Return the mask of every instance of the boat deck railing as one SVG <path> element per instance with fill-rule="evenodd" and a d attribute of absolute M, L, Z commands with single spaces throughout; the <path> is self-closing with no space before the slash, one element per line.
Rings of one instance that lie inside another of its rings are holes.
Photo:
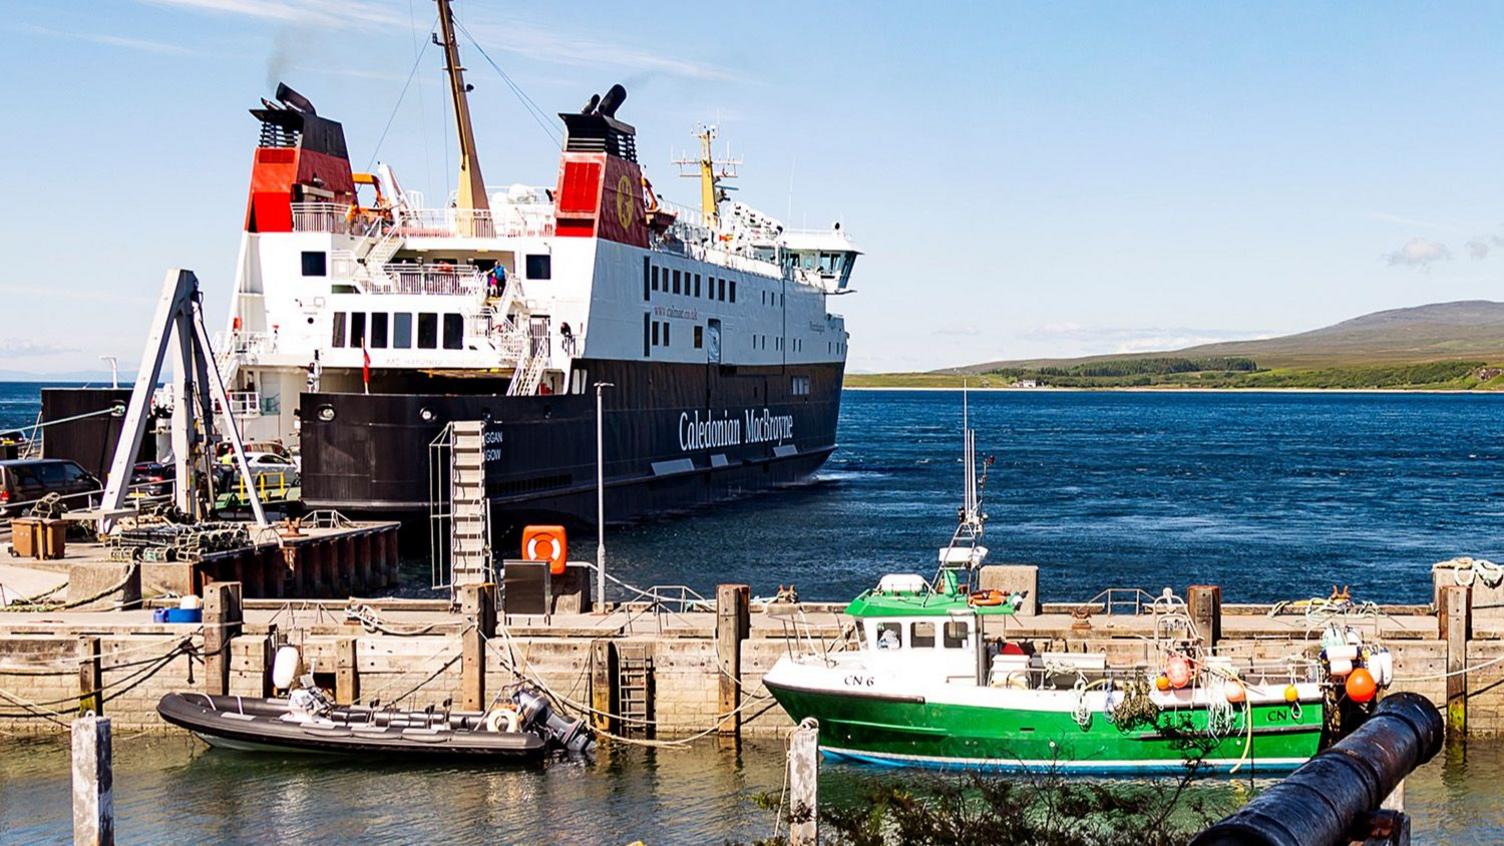
<path fill-rule="evenodd" d="M 546 237 L 554 234 L 553 207 L 545 204 L 510 205 L 493 209 L 427 208 L 403 206 L 389 209 L 369 209 L 342 203 L 320 202 L 292 203 L 292 227 L 294 232 L 317 232 L 371 236 L 393 231 L 404 238 L 499 237 Z"/>

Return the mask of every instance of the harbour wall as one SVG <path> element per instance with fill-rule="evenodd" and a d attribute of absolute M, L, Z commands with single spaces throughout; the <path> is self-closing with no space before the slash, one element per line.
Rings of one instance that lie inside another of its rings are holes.
<path fill-rule="evenodd" d="M 835 644 L 841 632 L 840 605 L 813 603 L 749 607 L 745 586 L 723 586 L 714 608 L 674 613 L 639 605 L 621 605 L 604 615 L 513 616 L 476 614 L 475 603 L 420 600 L 296 601 L 242 600 L 223 583 L 214 583 L 203 625 L 152 623 L 148 611 L 37 613 L 0 612 L 0 732 L 61 732 L 80 710 L 103 712 L 122 730 L 166 730 L 154 707 L 164 693 L 189 690 L 256 696 L 270 695 L 270 667 L 278 644 L 299 645 L 311 673 L 340 700 L 423 706 L 451 701 L 454 708 L 482 706 L 519 680 L 544 686 L 577 714 L 589 714 L 597 728 L 616 734 L 667 739 L 699 735 L 778 736 L 793 726 L 760 683 L 764 674 L 789 650 Z M 1504 605 L 1494 591 L 1449 585 L 1438 579 L 1434 604 L 1373 606 L 1352 621 L 1393 653 L 1395 683 L 1387 692 L 1406 690 L 1422 694 L 1443 709 L 1454 737 L 1504 737 Z M 987 630 L 988 636 L 1029 643 L 1038 651 L 1105 652 L 1110 666 L 1145 661 L 1151 657 L 1151 614 L 1112 612 L 1111 602 L 1042 605 Z M 1200 587 L 1191 590 L 1191 615 L 1214 636 L 1219 653 L 1235 657 L 1273 660 L 1318 652 L 1324 615 L 1265 606 L 1196 603 Z"/>

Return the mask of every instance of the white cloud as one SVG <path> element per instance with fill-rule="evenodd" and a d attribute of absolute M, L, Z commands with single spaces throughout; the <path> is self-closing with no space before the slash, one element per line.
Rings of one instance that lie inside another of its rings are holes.
<path fill-rule="evenodd" d="M 1045 324 L 1019 333 L 1019 337 L 1049 340 L 1057 342 L 1073 342 L 1090 351 L 1077 354 L 1127 353 L 1174 350 L 1197 345 L 1239 340 L 1250 340 L 1270 337 L 1272 332 L 1256 330 L 1232 330 L 1178 327 L 1147 327 L 1089 326 L 1071 322 Z"/>
<path fill-rule="evenodd" d="M 1470 241 L 1466 244 L 1470 257 L 1474 259 L 1482 259 L 1488 256 L 1490 249 L 1490 244 L 1482 239 Z"/>
<path fill-rule="evenodd" d="M 1413 237 L 1397 250 L 1383 256 L 1390 266 L 1405 266 L 1427 268 L 1435 262 L 1449 260 L 1453 257 L 1450 250 L 1445 244 L 1420 237 Z"/>
<path fill-rule="evenodd" d="M 176 44 L 109 34 L 58 30 L 30 24 L 19 24 L 17 28 L 26 31 L 55 37 L 79 40 L 102 45 L 165 55 L 199 55 L 198 52 Z"/>
<path fill-rule="evenodd" d="M 62 345 L 22 338 L 6 337 L 0 339 L 0 358 L 15 358 L 66 353 L 78 351 L 76 347 Z"/>

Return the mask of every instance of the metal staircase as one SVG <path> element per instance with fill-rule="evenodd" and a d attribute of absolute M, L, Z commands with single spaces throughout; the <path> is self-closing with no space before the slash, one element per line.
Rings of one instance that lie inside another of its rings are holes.
<path fill-rule="evenodd" d="M 536 394 L 547 366 L 547 360 L 545 356 L 531 354 L 528 350 L 530 345 L 524 344 L 524 354 L 518 358 L 518 362 L 508 389 L 508 396 L 531 396 Z"/>
<path fill-rule="evenodd" d="M 478 584 L 492 580 L 488 530 L 489 505 L 485 489 L 485 458 L 484 423 L 479 421 L 455 421 L 450 426 L 452 436 L 450 455 L 451 520 L 450 527 L 451 545 L 452 585 Z"/>

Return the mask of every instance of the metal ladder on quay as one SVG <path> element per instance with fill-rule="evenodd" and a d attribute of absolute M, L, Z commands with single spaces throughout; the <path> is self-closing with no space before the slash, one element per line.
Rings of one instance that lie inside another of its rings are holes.
<path fill-rule="evenodd" d="M 622 733 L 627 736 L 654 736 L 652 705 L 653 672 L 650 646 L 646 644 L 617 643 L 618 667 L 617 677 L 618 705 Z"/>

